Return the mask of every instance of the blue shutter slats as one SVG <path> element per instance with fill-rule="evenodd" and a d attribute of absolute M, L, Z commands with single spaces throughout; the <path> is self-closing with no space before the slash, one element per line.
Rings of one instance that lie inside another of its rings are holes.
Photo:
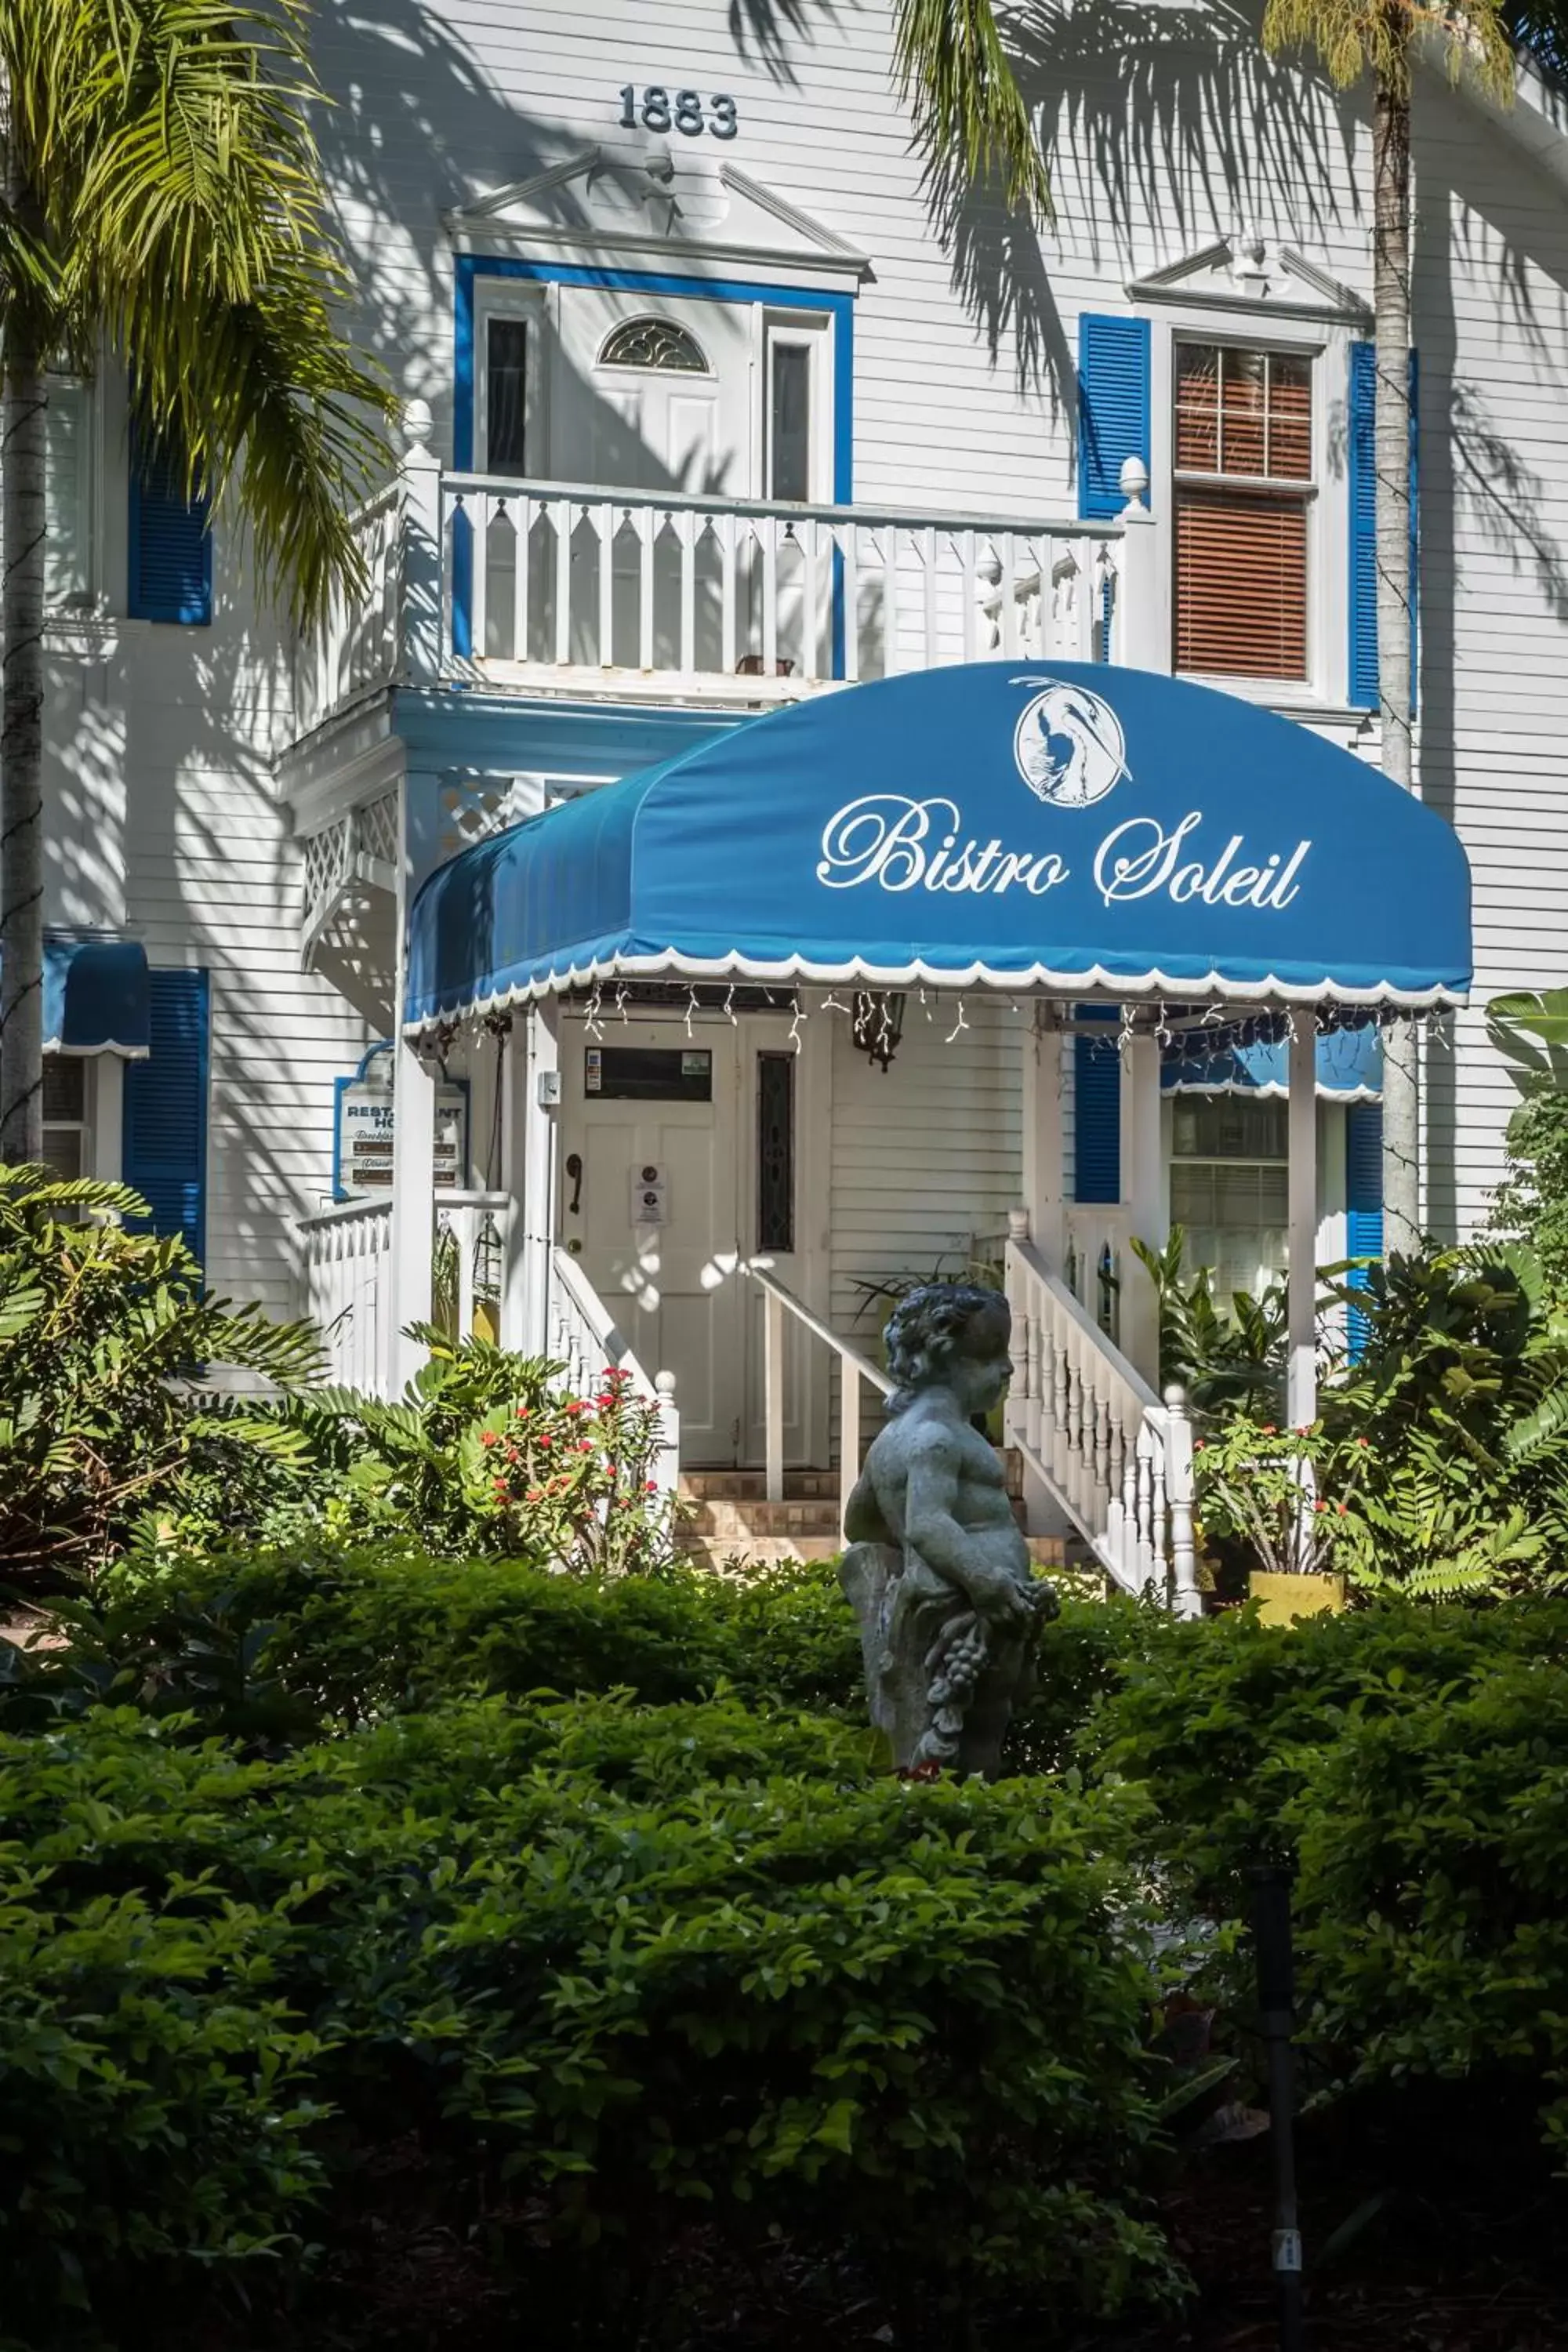
<path fill-rule="evenodd" d="M 1381 1103 L 1372 1102 L 1348 1106 L 1345 1112 L 1347 1257 L 1379 1258 L 1383 1249 L 1383 1115 Z M 1369 1328 L 1365 1318 L 1352 1307 L 1347 1318 L 1348 1350 L 1352 1360 L 1359 1360 L 1365 1347 Z M 1348 1277 L 1351 1288 L 1366 1287 L 1364 1268 Z"/>
<path fill-rule="evenodd" d="M 150 1049 L 147 1060 L 127 1064 L 123 1095 L 122 1171 L 124 1181 L 145 1198 L 151 1211 L 151 1230 L 161 1236 L 180 1234 L 199 1262 L 205 1258 L 205 1183 L 210 1001 L 208 973 L 199 969 L 154 969 L 150 971 Z"/>
<path fill-rule="evenodd" d="M 1084 519 L 1111 518 L 1121 514 L 1127 502 L 1119 484 L 1121 466 L 1129 457 L 1137 457 L 1148 468 L 1151 445 L 1151 330 L 1148 320 L 1121 316 L 1085 314 L 1079 320 L 1079 513 Z"/>
<path fill-rule="evenodd" d="M 186 498 L 183 469 L 166 450 L 140 448 L 133 434 L 130 488 L 128 610 L 132 618 L 191 625 L 208 625 L 212 616 L 212 545 L 206 497 Z"/>
<path fill-rule="evenodd" d="M 1349 703 L 1355 708 L 1376 709 L 1379 700 L 1376 615 L 1374 417 L 1376 374 L 1374 345 L 1363 341 L 1351 345 L 1347 432 L 1349 606 Z M 1413 621 L 1415 625 L 1418 574 L 1418 361 L 1414 350 L 1410 354 L 1410 465 L 1411 527 L 1410 570 Z M 1413 635 L 1412 704 L 1414 709 L 1416 674 L 1415 645 Z"/>
<path fill-rule="evenodd" d="M 1102 1039 L 1079 1033 L 1074 1037 L 1074 1199 L 1080 1203 L 1118 1203 L 1121 1197 L 1121 1060 L 1115 1028 Z M 1116 1008 L 1079 1005 L 1075 1012 L 1076 1020 L 1118 1022 Z"/>

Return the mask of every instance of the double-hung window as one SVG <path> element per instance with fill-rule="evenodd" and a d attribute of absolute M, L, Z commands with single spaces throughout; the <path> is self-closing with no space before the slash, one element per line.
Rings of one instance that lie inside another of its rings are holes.
<path fill-rule="evenodd" d="M 45 1058 L 43 1072 L 43 1155 L 45 1163 L 59 1178 L 72 1181 L 90 1172 L 89 1070 L 83 1058 L 51 1055 Z"/>
<path fill-rule="evenodd" d="M 1250 1100 L 1242 1095 L 1179 1095 L 1174 1101 L 1170 1173 L 1170 1221 L 1185 1231 L 1188 1264 L 1213 1268 L 1215 1294 L 1225 1303 L 1237 1291 L 1258 1296 L 1287 1271 L 1288 1214 L 1287 1104 L 1277 1100 Z"/>
<path fill-rule="evenodd" d="M 1310 660 L 1309 607 L 1314 451 L 1311 356 L 1178 338 L 1174 352 L 1174 665 L 1180 672 L 1289 680 L 1308 678 Z"/>

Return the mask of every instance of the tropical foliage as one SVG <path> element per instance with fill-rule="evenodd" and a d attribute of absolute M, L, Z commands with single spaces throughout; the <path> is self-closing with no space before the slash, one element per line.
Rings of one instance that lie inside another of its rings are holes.
<path fill-rule="evenodd" d="M 1286 1298 L 1283 1284 L 1270 1284 L 1259 1298 L 1238 1291 L 1226 1302 L 1215 1297 L 1212 1270 L 1203 1266 L 1186 1270 L 1186 1234 L 1174 1225 L 1163 1248 L 1157 1252 L 1135 1236 L 1131 1245 L 1156 1287 L 1159 1312 L 1161 1385 L 1181 1384 L 1194 1412 L 1204 1418 L 1235 1411 L 1263 1417 L 1282 1418 L 1286 1349 Z"/>
<path fill-rule="evenodd" d="M 301 1433 L 258 1402 L 214 1394 L 207 1381 L 216 1367 L 284 1388 L 319 1376 L 318 1341 L 308 1326 L 272 1324 L 257 1307 L 235 1309 L 205 1291 L 200 1271 L 183 1242 L 129 1232 L 121 1220 L 148 1221 L 147 1204 L 126 1188 L 87 1181 L 61 1182 L 42 1168 L 0 1168 L 0 1561 L 9 1574 L 47 1564 L 54 1574 L 92 1575 L 142 1528 L 153 1542 L 172 1521 L 209 1531 L 266 1507 L 307 1455 Z"/>
<path fill-rule="evenodd" d="M 501 1350 L 482 1339 L 455 1341 L 436 1327 L 421 1326 L 415 1334 L 430 1353 L 400 1402 L 385 1402 L 348 1390 L 324 1389 L 292 1400 L 289 1428 L 307 1448 L 313 1475 L 296 1506 L 269 1515 L 258 1531 L 271 1540 L 316 1528 L 346 1543 L 382 1538 L 451 1557 L 493 1554 L 546 1559 L 571 1572 L 612 1575 L 651 1570 L 671 1558 L 674 1503 L 656 1475 L 663 1443 L 658 1406 L 633 1394 L 626 1373 L 606 1366 L 590 1400 L 566 1397 L 552 1385 L 558 1367 Z"/>
<path fill-rule="evenodd" d="M 217 8 L 207 0 L 0 0 L 0 53 L 7 98 L 8 201 L 0 214 L 0 306 L 10 370 L 29 352 L 39 366 L 63 353 L 90 373 L 107 349 L 135 383 L 142 425 L 154 441 L 178 453 L 191 485 L 237 497 L 261 574 L 287 583 L 301 614 L 321 610 L 331 590 L 360 576 L 348 510 L 383 457 L 375 423 L 388 405 L 383 379 L 344 338 L 334 316 L 353 294 L 331 222 L 309 112 L 325 101 L 310 68 L 304 0 L 264 0 Z"/>

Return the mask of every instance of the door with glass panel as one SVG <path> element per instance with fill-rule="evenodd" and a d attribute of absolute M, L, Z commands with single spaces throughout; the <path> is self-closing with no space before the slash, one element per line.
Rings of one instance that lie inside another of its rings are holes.
<path fill-rule="evenodd" d="M 733 1465 L 741 1436 L 742 1351 L 739 1255 L 736 1032 L 730 1023 L 605 1017 L 601 1024 L 571 1019 L 563 1024 L 560 1167 L 557 1181 L 558 1235 L 616 1318 L 648 1375 L 666 1369 L 676 1374 L 683 1461 L 696 1465 Z"/>

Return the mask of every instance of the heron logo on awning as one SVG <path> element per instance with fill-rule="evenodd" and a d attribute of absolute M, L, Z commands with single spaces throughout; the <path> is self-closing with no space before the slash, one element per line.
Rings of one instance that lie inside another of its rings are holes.
<path fill-rule="evenodd" d="M 1128 772 L 1124 734 L 1117 714 L 1102 698 L 1082 685 L 1051 680 L 1031 697 L 1017 719 L 1014 744 L 1016 762 L 1026 784 L 1041 802 L 1061 808 L 1087 807 L 1103 799 Z M 1035 687 L 1037 679 L 1025 677 L 1013 682 Z"/>

